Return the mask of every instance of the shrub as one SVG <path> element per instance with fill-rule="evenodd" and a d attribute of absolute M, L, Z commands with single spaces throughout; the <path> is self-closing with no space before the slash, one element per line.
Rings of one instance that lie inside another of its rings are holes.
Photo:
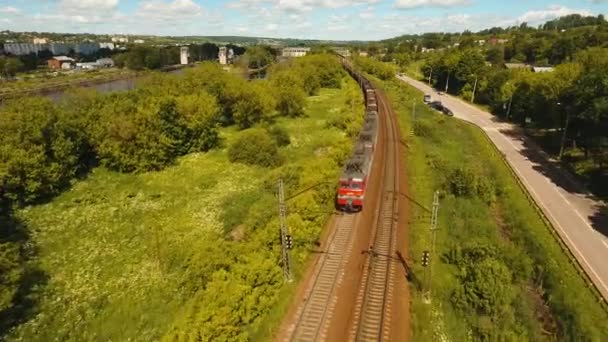
<path fill-rule="evenodd" d="M 286 129 L 280 126 L 273 126 L 268 129 L 268 132 L 272 138 L 276 141 L 277 145 L 280 147 L 286 146 L 290 144 L 290 138 L 289 134 Z"/>
<path fill-rule="evenodd" d="M 282 161 L 279 153 L 277 144 L 266 131 L 259 129 L 253 129 L 244 132 L 228 149 L 228 156 L 230 161 L 252 165 L 257 165 L 267 167 L 271 167 L 280 165 Z"/>
<path fill-rule="evenodd" d="M 68 115 L 49 100 L 40 98 L 20 99 L 6 105 L 0 114 L 0 171 L 0 191 L 10 200 L 19 203 L 30 203 L 38 199 L 58 193 L 80 171 L 86 167 L 86 160 L 91 152 L 80 122 Z"/>
<path fill-rule="evenodd" d="M 433 135 L 433 131 L 434 131 L 433 127 L 428 123 L 423 121 L 415 121 L 413 127 L 414 133 L 416 136 L 423 137 L 429 137 Z"/>
<path fill-rule="evenodd" d="M 460 167 L 453 170 L 448 176 L 446 182 L 446 186 L 449 192 L 456 196 L 478 197 L 488 203 L 493 203 L 496 199 L 496 186 L 494 181 L 477 169 L 468 167 Z"/>

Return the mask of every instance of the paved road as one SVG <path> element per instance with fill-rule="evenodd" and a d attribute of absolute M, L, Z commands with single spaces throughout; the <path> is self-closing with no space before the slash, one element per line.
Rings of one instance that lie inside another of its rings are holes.
<path fill-rule="evenodd" d="M 599 215 L 599 208 L 606 205 L 595 200 L 580 185 L 549 163 L 547 156 L 514 125 L 498 121 L 494 116 L 475 107 L 457 98 L 447 95 L 439 95 L 425 84 L 405 76 L 397 77 L 426 93 L 431 94 L 434 100 L 439 100 L 454 112 L 455 117 L 468 121 L 482 128 L 506 158 L 530 193 L 593 281 L 606 300 L 608 300 L 608 238 L 599 232 L 608 232 L 608 228 Z"/>

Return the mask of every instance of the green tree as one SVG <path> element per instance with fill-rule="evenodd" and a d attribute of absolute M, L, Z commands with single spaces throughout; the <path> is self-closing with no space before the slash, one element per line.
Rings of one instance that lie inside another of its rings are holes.
<path fill-rule="evenodd" d="M 235 162 L 266 167 L 272 167 L 280 165 L 282 161 L 279 153 L 277 144 L 264 129 L 251 129 L 250 130 L 243 132 L 239 138 L 232 143 L 228 150 L 228 157 L 231 162 Z"/>
<path fill-rule="evenodd" d="M 273 56 L 268 47 L 264 46 L 254 46 L 247 48 L 244 57 L 246 59 L 248 68 L 252 69 L 256 69 L 265 66 L 269 64 L 273 61 Z"/>
<path fill-rule="evenodd" d="M 3 78 L 13 78 L 16 74 L 24 69 L 24 64 L 17 58 L 2 56 L 0 56 L 0 72 Z"/>

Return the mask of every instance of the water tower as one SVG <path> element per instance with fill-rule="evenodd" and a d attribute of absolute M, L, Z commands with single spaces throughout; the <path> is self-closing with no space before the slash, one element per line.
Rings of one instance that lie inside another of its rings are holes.
<path fill-rule="evenodd" d="M 222 65 L 226 65 L 227 63 L 227 48 L 225 47 L 220 47 L 219 50 L 219 63 Z"/>
<path fill-rule="evenodd" d="M 180 62 L 182 65 L 186 65 L 190 62 L 188 62 L 189 58 L 189 48 L 186 46 L 180 48 Z"/>

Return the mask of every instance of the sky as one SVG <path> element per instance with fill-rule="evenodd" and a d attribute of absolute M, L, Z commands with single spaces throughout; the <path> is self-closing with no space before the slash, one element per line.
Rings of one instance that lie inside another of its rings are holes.
<path fill-rule="evenodd" d="M 466 29 L 475 31 L 496 26 L 509 26 L 526 22 L 530 25 L 536 25 L 557 17 L 573 13 L 595 15 L 608 13 L 608 0 L 505 0 L 499 1 L 477 0 L 230 0 L 226 1 L 212 0 L 0 0 L 0 30 L 111 34 L 172 35 L 227 35 L 335 40 L 376 40 L 389 38 L 404 34 L 431 32 L 458 32 Z"/>

